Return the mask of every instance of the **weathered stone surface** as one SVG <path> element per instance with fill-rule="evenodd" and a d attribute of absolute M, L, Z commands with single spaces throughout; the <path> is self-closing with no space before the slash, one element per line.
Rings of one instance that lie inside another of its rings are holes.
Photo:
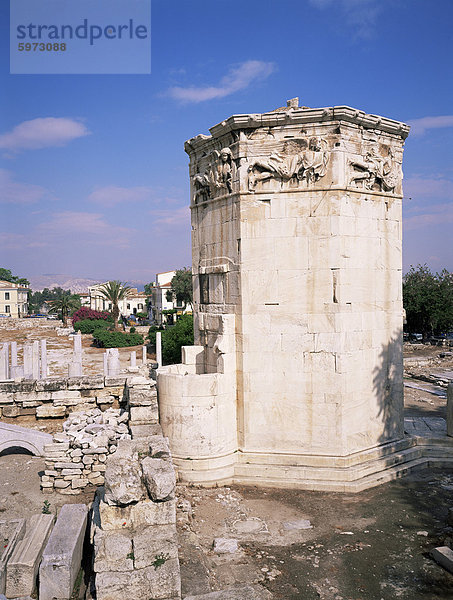
<path fill-rule="evenodd" d="M 258 585 L 254 586 L 250 586 L 236 586 L 223 590 L 195 596 L 186 596 L 184 600 L 271 600 L 273 596 L 271 592 Z"/>
<path fill-rule="evenodd" d="M 132 571 L 134 567 L 133 557 L 134 555 L 131 537 L 129 531 L 103 531 L 97 527 L 94 538 L 95 554 L 94 570 L 96 573 L 107 572 L 119 572 Z"/>
<path fill-rule="evenodd" d="M 70 599 L 76 579 L 81 566 L 84 539 L 87 523 L 88 508 L 83 504 L 66 504 L 61 508 L 54 528 L 44 550 L 39 571 L 39 600 Z"/>
<path fill-rule="evenodd" d="M 133 439 L 142 438 L 147 438 L 151 436 L 158 435 L 162 435 L 162 429 L 159 423 L 154 424 L 142 425 L 138 425 L 131 423 L 130 428 Z"/>
<path fill-rule="evenodd" d="M 0 594 L 4 594 L 6 587 L 6 566 L 17 544 L 24 536 L 26 525 L 25 519 L 15 519 L 17 520 L 5 521 L 0 521 L 0 540 L 7 540 L 5 547 L 0 547 Z"/>
<path fill-rule="evenodd" d="M 68 389 L 71 390 L 96 389 L 100 389 L 104 387 L 104 377 L 99 375 L 91 375 L 87 376 L 73 377 L 68 378 Z"/>
<path fill-rule="evenodd" d="M 146 490 L 142 481 L 142 474 L 140 464 L 138 458 L 138 454 L 133 452 L 130 445 L 124 439 L 119 443 L 117 452 L 113 455 L 111 455 L 106 465 L 105 478 L 105 502 L 111 505 L 118 505 L 122 506 L 145 499 L 146 497 Z"/>
<path fill-rule="evenodd" d="M 130 406 L 130 415 L 131 423 L 147 425 L 145 424 L 157 424 L 159 419 L 157 403 L 149 406 Z"/>
<path fill-rule="evenodd" d="M 176 559 L 178 558 L 178 543 L 175 525 L 161 525 L 157 526 L 140 526 L 133 534 L 134 558 L 134 567 L 138 569 L 154 565 L 157 556 L 162 555 Z"/>
<path fill-rule="evenodd" d="M 160 501 L 174 497 L 174 493 L 176 482 L 176 478 L 174 469 L 172 463 L 164 459 L 147 457 L 140 462 L 141 463 L 144 481 L 150 497 L 155 501 Z"/>
<path fill-rule="evenodd" d="M 50 514 L 39 514 L 31 517 L 23 539 L 19 541 L 11 556 L 7 566 L 6 589 L 6 596 L 9 598 L 17 598 L 23 596 L 28 596 L 32 594 L 36 586 L 36 579 L 42 554 L 52 528 L 54 520 L 54 516 Z"/>
<path fill-rule="evenodd" d="M 430 554 L 437 562 L 453 574 L 453 550 L 446 546 L 443 547 L 438 547 L 433 549 Z"/>
<path fill-rule="evenodd" d="M 180 597 L 180 581 L 179 564 L 176 559 L 168 559 L 160 566 L 156 567 L 149 567 L 129 573 L 98 573 L 96 576 L 96 582 L 97 600 L 113 600 L 124 597 L 125 583 L 126 581 L 128 598 L 135 600 L 161 600 Z"/>
<path fill-rule="evenodd" d="M 123 507 L 109 505 L 101 500 L 99 507 L 99 522 L 104 531 L 121 529 L 124 527 L 138 527 L 144 525 L 163 525 L 176 523 L 176 513 L 174 500 L 156 503 L 150 500 L 145 500 L 135 504 Z"/>
<path fill-rule="evenodd" d="M 213 548 L 214 552 L 218 554 L 223 554 L 234 553 L 238 551 L 238 540 L 231 538 L 214 538 Z"/>
<path fill-rule="evenodd" d="M 36 411 L 36 418 L 53 418 L 64 417 L 66 414 L 66 406 L 43 405 L 41 406 L 37 406 Z"/>
<path fill-rule="evenodd" d="M 169 459 L 171 458 L 171 454 L 169 446 L 168 439 L 160 435 L 155 435 L 148 438 L 150 456 L 154 458 L 160 458 Z"/>

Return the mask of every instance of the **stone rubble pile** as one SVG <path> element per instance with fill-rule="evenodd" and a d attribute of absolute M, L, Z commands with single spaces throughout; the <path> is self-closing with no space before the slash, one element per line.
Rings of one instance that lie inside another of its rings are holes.
<path fill-rule="evenodd" d="M 146 440 L 121 440 L 118 444 L 118 451 L 107 457 L 107 466 L 105 474 L 105 489 L 99 489 L 93 508 L 93 522 L 92 533 L 95 551 L 94 569 L 97 600 L 123 600 L 125 589 L 130 598 L 137 600 L 177 600 L 181 598 L 181 586 L 176 529 L 175 491 L 176 478 L 167 439 L 157 433 Z"/>
<path fill-rule="evenodd" d="M 111 408 L 102 412 L 98 407 L 87 411 L 72 413 L 63 426 L 63 432 L 54 435 L 53 443 L 45 446 L 46 468 L 41 478 L 41 485 L 43 492 L 50 493 L 56 490 L 62 493 L 76 494 L 88 485 L 102 485 L 104 481 L 105 464 L 108 455 L 116 451 L 119 440 L 131 440 L 128 426 L 129 412 Z"/>

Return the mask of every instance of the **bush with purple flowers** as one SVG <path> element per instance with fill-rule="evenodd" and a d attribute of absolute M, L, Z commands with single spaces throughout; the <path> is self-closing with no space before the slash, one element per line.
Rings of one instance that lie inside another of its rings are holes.
<path fill-rule="evenodd" d="M 113 317 L 109 312 L 105 311 L 101 312 L 97 311 L 85 306 L 80 308 L 73 314 L 72 318 L 73 326 L 77 321 L 86 320 L 103 320 L 113 322 Z"/>

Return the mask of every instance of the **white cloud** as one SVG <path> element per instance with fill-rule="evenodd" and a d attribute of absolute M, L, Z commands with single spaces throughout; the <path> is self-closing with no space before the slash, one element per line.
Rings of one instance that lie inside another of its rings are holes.
<path fill-rule="evenodd" d="M 160 209 L 149 211 L 153 219 L 152 222 L 154 226 L 178 226 L 183 225 L 189 227 L 190 225 L 190 210 L 188 206 L 184 206 L 178 208 Z"/>
<path fill-rule="evenodd" d="M 274 71 L 275 67 L 274 63 L 254 60 L 249 60 L 231 68 L 228 74 L 223 77 L 217 85 L 209 86 L 194 86 L 184 87 L 176 86 L 169 88 L 168 94 L 175 99 L 184 102 L 191 102 L 195 103 L 224 97 L 246 88 L 254 81 L 265 79 Z"/>
<path fill-rule="evenodd" d="M 434 225 L 453 223 L 453 203 L 441 203 L 443 204 L 431 205 L 423 210 L 424 211 L 419 214 L 405 218 L 403 223 L 405 231 L 408 231 L 421 228 L 425 228 Z"/>
<path fill-rule="evenodd" d="M 0 246 L 3 250 L 7 250 L 23 249 L 26 244 L 27 240 L 26 236 L 24 234 L 20 234 L 9 232 L 0 232 Z"/>
<path fill-rule="evenodd" d="M 99 246 L 111 246 L 119 248 L 129 248 L 131 238 L 134 233 L 133 229 L 110 224 L 106 222 L 104 216 L 98 213 L 79 212 L 71 211 L 63 211 L 58 213 L 54 213 L 48 221 L 42 223 L 37 226 L 35 232 L 38 236 L 37 241 L 44 241 L 49 245 L 54 245 L 58 251 L 58 243 L 64 243 L 75 240 L 79 243 L 88 244 L 93 244 Z M 73 240 L 69 240 L 72 236 Z"/>
<path fill-rule="evenodd" d="M 11 173 L 4 169 L 0 169 L 0 203 L 25 204 L 37 202 L 47 196 L 48 192 L 40 186 L 18 182 L 13 180 Z"/>
<path fill-rule="evenodd" d="M 411 127 L 411 135 L 420 136 L 426 133 L 427 130 L 440 128 L 453 127 L 453 115 L 446 115 L 442 116 L 430 117 L 430 116 L 419 118 L 420 119 L 409 120 L 408 123 Z"/>
<path fill-rule="evenodd" d="M 63 146 L 73 140 L 90 134 L 90 132 L 83 123 L 73 119 L 48 117 L 46 118 L 39 118 L 22 122 L 10 131 L 0 136 L 0 147 L 10 151 L 17 151 L 29 149 L 38 149 L 56 146 Z"/>
<path fill-rule="evenodd" d="M 404 179 L 404 184 L 403 188 L 405 197 L 411 197 L 415 202 L 420 198 L 424 199 L 441 198 L 445 200 L 453 200 L 453 181 L 445 178 L 424 178 L 419 176 L 415 176 Z"/>
<path fill-rule="evenodd" d="M 347 24 L 353 28 L 355 32 L 355 37 L 366 39 L 371 37 L 374 33 L 377 17 L 383 8 L 384 0 L 310 0 L 310 3 L 316 8 L 322 10 L 327 9 L 331 10 L 335 8 L 339 7 L 345 18 Z"/>
<path fill-rule="evenodd" d="M 145 187 L 135 187 L 127 188 L 115 186 L 106 186 L 95 189 L 88 197 L 88 200 L 108 207 L 123 203 L 140 202 L 151 199 L 152 194 L 151 188 Z"/>

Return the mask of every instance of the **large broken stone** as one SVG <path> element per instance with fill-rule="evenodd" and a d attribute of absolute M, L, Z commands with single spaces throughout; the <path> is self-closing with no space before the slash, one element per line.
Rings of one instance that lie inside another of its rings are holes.
<path fill-rule="evenodd" d="M 43 554 L 39 572 L 40 577 L 39 600 L 67 599 L 71 597 L 75 582 L 81 566 L 84 539 L 86 530 L 88 509 L 85 504 L 66 504 L 61 509 L 56 523 Z"/>
<path fill-rule="evenodd" d="M 146 457 L 142 462 L 143 477 L 150 497 L 155 501 L 167 499 L 174 497 L 174 493 L 176 482 L 175 472 L 172 463 L 163 459 Z"/>
<path fill-rule="evenodd" d="M 110 456 L 106 464 L 105 479 L 105 492 L 104 501 L 110 505 L 115 505 L 124 506 L 147 498 L 146 490 L 141 479 L 142 474 L 140 464 L 138 458 L 138 453 L 134 452 L 131 445 L 123 439 L 118 445 L 118 449 L 116 453 Z"/>
<path fill-rule="evenodd" d="M 36 586 L 36 580 L 39 566 L 44 548 L 46 544 L 52 528 L 54 520 L 54 516 L 50 514 L 40 514 L 32 516 L 23 539 L 17 544 L 11 556 L 7 566 L 6 587 L 6 596 L 9 598 L 18 598 L 24 596 L 30 596 L 33 592 Z"/>

